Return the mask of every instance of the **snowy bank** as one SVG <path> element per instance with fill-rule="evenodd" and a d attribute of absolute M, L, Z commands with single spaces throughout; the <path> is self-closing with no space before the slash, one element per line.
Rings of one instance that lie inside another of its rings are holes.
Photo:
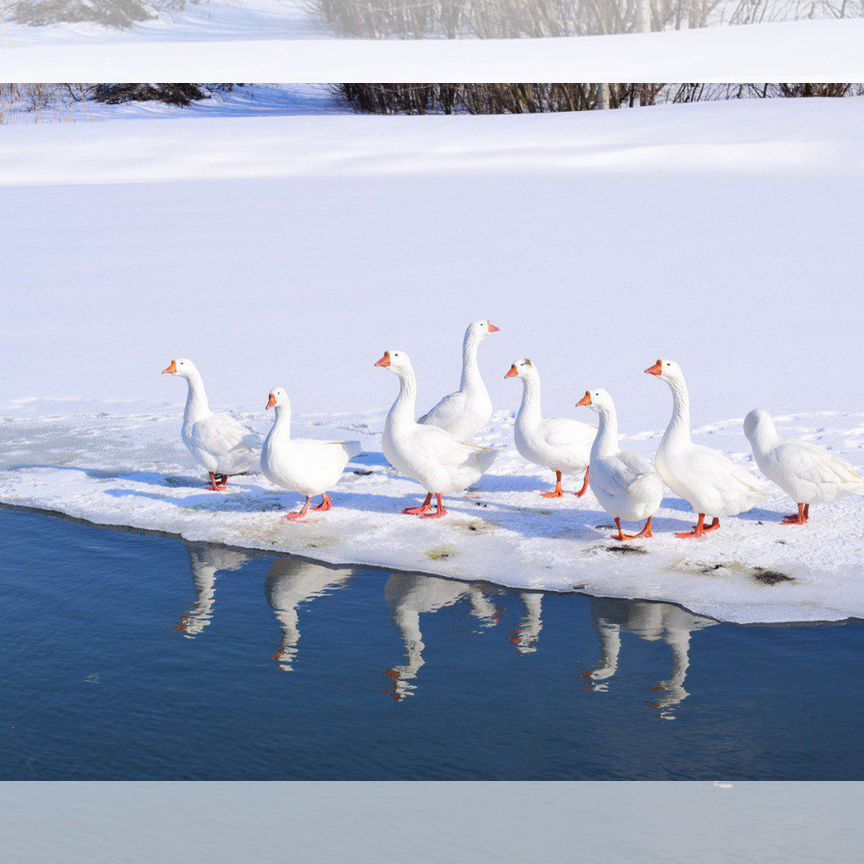
<path fill-rule="evenodd" d="M 500 414 L 483 440 L 506 448 L 489 474 L 463 498 L 449 499 L 447 519 L 429 522 L 401 514 L 401 509 L 418 504 L 423 492 L 387 467 L 379 448 L 382 417 L 309 424 L 297 434 L 326 438 L 360 437 L 369 449 L 352 461 L 334 495 L 337 508 L 325 514 L 312 513 L 304 523 L 286 522 L 282 513 L 298 507 L 300 496 L 283 494 L 259 475 L 235 479 L 226 494 L 207 492 L 202 476 L 181 463 L 189 461 L 166 440 L 178 421 L 154 417 L 112 421 L 109 428 L 89 427 L 89 448 L 101 453 L 102 438 L 121 435 L 128 443 L 124 457 L 113 454 L 114 462 L 135 462 L 133 447 L 141 450 L 137 470 L 81 467 L 90 460 L 79 450 L 67 464 L 20 467 L 0 472 L 0 502 L 55 511 L 101 524 L 126 526 L 178 534 L 186 539 L 292 553 L 336 564 L 363 564 L 501 584 L 509 587 L 584 592 L 600 596 L 652 599 L 680 603 L 696 613 L 739 623 L 844 619 L 849 616 L 864 617 L 864 536 L 860 529 L 864 501 L 850 499 L 830 508 L 815 508 L 812 522 L 804 529 L 779 524 L 780 515 L 795 509 L 781 495 L 739 518 L 723 520 L 722 532 L 698 542 L 678 540 L 672 532 L 689 530 L 694 517 L 685 503 L 669 495 L 654 521 L 655 539 L 643 543 L 622 545 L 610 539 L 614 526 L 592 495 L 548 501 L 538 494 L 551 486 L 552 475 L 525 464 L 512 448 L 512 417 Z M 829 424 L 838 431 L 805 436 L 860 460 L 864 441 L 864 414 L 843 417 L 811 415 L 781 418 L 780 432 L 794 435 Z M 704 428 L 695 440 L 731 452 L 740 438 L 740 420 Z M 626 442 L 628 446 L 653 454 L 660 433 Z M 147 449 L 179 457 L 177 461 L 142 456 Z M 30 431 L 21 437 L 32 442 L 40 439 Z M 105 453 L 111 458 L 111 441 L 105 441 Z M 570 492 L 580 485 L 570 478 Z"/>
<path fill-rule="evenodd" d="M 9 127 L 0 138 L 0 239 L 5 290 L 29 301 L 8 305 L 0 356 L 0 501 L 56 510 L 93 521 L 167 531 L 196 539 L 296 552 L 333 562 L 376 564 L 513 585 L 668 600 L 734 622 L 831 619 L 863 614 L 861 500 L 818 509 L 805 530 L 775 524 L 790 505 L 779 497 L 698 544 L 671 537 L 691 523 L 685 504 L 667 497 L 645 554 L 615 551 L 603 512 L 591 496 L 549 503 L 538 497 L 549 480 L 513 453 L 509 424 L 521 388 L 502 379 L 513 359 L 530 355 L 542 373 L 546 414 L 571 416 L 584 389 L 605 386 L 615 397 L 628 445 L 652 456 L 670 411 L 668 388 L 641 373 L 659 356 L 674 357 L 688 374 L 698 440 L 749 461 L 739 421 L 755 405 L 779 415 L 781 431 L 819 442 L 862 465 L 862 402 L 849 371 L 864 368 L 858 297 L 864 254 L 860 238 L 863 98 L 707 104 L 541 117 L 354 117 L 208 118 Z M 175 356 L 191 356 L 202 370 L 213 406 L 230 407 L 264 430 L 266 393 L 279 383 L 287 388 L 299 419 L 298 434 L 361 439 L 366 452 L 335 492 L 337 510 L 292 527 L 277 512 L 296 504 L 257 477 L 244 478 L 226 497 L 205 493 L 178 436 L 184 388 L 158 373 Z M 498 413 L 484 440 L 507 449 L 475 490 L 440 523 L 424 523 L 398 514 L 421 490 L 386 473 L 378 438 L 396 383 L 372 365 L 388 347 L 408 350 L 418 371 L 421 409 L 457 383 L 464 324 L 483 316 L 504 328 L 481 348 L 480 362 Z"/>
<path fill-rule="evenodd" d="M 864 69 L 861 46 L 864 41 L 864 19 L 813 20 L 651 33 L 540 39 L 370 40 L 295 37 L 310 35 L 290 28 L 286 35 L 268 25 L 251 31 L 202 26 L 178 30 L 137 28 L 131 33 L 103 32 L 97 39 L 87 34 L 77 39 L 74 32 L 0 24 L 0 79 L 8 81 L 274 81 L 286 82 L 389 81 L 435 82 L 444 81 L 852 81 L 861 80 Z"/>

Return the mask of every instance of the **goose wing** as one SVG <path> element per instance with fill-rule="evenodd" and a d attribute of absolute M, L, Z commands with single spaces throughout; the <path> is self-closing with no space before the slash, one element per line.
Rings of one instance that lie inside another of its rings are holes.
<path fill-rule="evenodd" d="M 851 489 L 864 488 L 864 481 L 851 464 L 822 448 L 805 442 L 791 441 L 782 443 L 775 448 L 775 457 L 780 468 L 799 479 L 818 484 L 831 484 Z"/>
<path fill-rule="evenodd" d="M 304 473 L 323 472 L 333 471 L 340 467 L 344 467 L 350 459 L 360 451 L 359 442 L 320 441 L 312 439 L 303 440 L 293 439 L 292 443 L 292 458 L 301 458 Z"/>
<path fill-rule="evenodd" d="M 439 426 L 446 428 L 456 422 L 465 411 L 465 395 L 458 391 L 444 396 L 438 403 L 419 419 L 418 423 Z"/>
<path fill-rule="evenodd" d="M 591 446 L 596 434 L 596 428 L 576 420 L 565 418 L 551 418 L 543 421 L 542 432 L 543 437 L 548 446 L 558 448 L 576 446 Z"/>
<path fill-rule="evenodd" d="M 592 483 L 599 485 L 608 495 L 626 495 L 635 483 L 654 471 L 654 467 L 650 461 L 644 457 L 631 451 L 620 451 L 615 458 L 604 461 L 604 470 L 592 476 Z"/>
<path fill-rule="evenodd" d="M 771 489 L 745 467 L 735 463 L 718 451 L 700 446 L 693 446 L 689 455 L 689 468 L 701 485 L 713 488 L 723 495 L 744 496 L 748 498 L 766 497 L 771 494 Z"/>
<path fill-rule="evenodd" d="M 443 465 L 449 467 L 458 467 L 468 463 L 488 467 L 498 453 L 492 448 L 484 447 L 461 441 L 446 431 L 435 426 L 428 426 L 418 425 L 415 430 L 415 441 L 422 447 L 427 450 L 434 459 Z"/>
<path fill-rule="evenodd" d="M 228 414 L 213 414 L 195 424 L 192 431 L 193 440 L 198 447 L 214 455 L 224 455 L 241 450 L 254 450 L 260 446 L 260 437 L 245 427 Z"/>

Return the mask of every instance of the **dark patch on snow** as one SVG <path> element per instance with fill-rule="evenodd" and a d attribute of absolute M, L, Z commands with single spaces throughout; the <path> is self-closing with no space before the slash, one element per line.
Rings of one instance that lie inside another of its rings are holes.
<path fill-rule="evenodd" d="M 619 554 L 640 554 L 642 555 L 647 554 L 647 550 L 640 546 L 636 546 L 620 544 L 606 546 L 606 551 Z"/>
<path fill-rule="evenodd" d="M 451 547 L 434 547 L 425 551 L 426 557 L 432 560 L 445 560 L 454 556 L 457 552 Z"/>
<path fill-rule="evenodd" d="M 791 581 L 795 581 L 793 577 L 779 571 L 755 567 L 752 574 L 753 578 L 762 584 L 769 585 L 773 585 L 784 582 Z"/>
<path fill-rule="evenodd" d="M 354 469 L 352 473 L 356 475 L 362 476 L 366 476 L 370 475 L 374 473 L 372 470 L 366 469 Z"/>
<path fill-rule="evenodd" d="M 704 574 L 711 573 L 724 568 L 723 564 L 717 563 L 719 564 L 710 565 L 700 568 L 700 572 Z"/>

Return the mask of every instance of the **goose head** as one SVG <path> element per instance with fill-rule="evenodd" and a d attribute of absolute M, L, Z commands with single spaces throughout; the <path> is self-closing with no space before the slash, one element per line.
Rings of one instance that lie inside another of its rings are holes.
<path fill-rule="evenodd" d="M 599 414 L 611 412 L 614 408 L 614 403 L 609 393 L 602 389 L 587 391 L 580 401 L 576 403 L 577 407 L 589 407 Z"/>
<path fill-rule="evenodd" d="M 290 404 L 287 393 L 283 387 L 277 387 L 270 391 L 267 404 L 266 405 L 266 410 L 273 408 L 289 407 Z"/>
<path fill-rule="evenodd" d="M 473 341 L 481 341 L 492 333 L 500 332 L 500 328 L 488 320 L 482 320 L 471 323 L 468 327 L 465 336 Z"/>
<path fill-rule="evenodd" d="M 762 442 L 772 440 L 778 437 L 775 425 L 773 419 L 769 413 L 762 409 L 754 409 L 749 412 L 745 418 L 743 426 L 745 436 L 752 445 L 758 442 Z"/>
<path fill-rule="evenodd" d="M 538 375 L 537 369 L 529 358 L 523 358 L 512 363 L 510 370 L 504 375 L 505 379 L 514 378 L 521 378 L 525 381 L 535 379 Z"/>
<path fill-rule="evenodd" d="M 413 369 L 409 356 L 403 351 L 385 351 L 383 355 L 374 365 L 377 367 L 385 368 L 398 375 Z"/>
<path fill-rule="evenodd" d="M 683 371 L 677 362 L 662 358 L 657 360 L 655 364 L 644 371 L 647 374 L 652 375 L 671 383 L 684 383 Z"/>
<path fill-rule="evenodd" d="M 171 360 L 169 365 L 161 373 L 166 374 L 176 375 L 180 377 L 187 378 L 199 374 L 196 366 L 192 361 L 184 358 Z"/>

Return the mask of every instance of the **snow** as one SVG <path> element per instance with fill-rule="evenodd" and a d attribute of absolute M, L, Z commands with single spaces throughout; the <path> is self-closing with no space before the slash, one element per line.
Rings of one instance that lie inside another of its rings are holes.
<path fill-rule="evenodd" d="M 780 495 L 703 541 L 689 544 L 671 536 L 692 523 L 686 505 L 668 495 L 644 553 L 616 551 L 606 517 L 593 497 L 541 500 L 553 476 L 524 463 L 512 447 L 512 418 L 522 387 L 502 378 L 514 359 L 529 355 L 541 370 L 546 415 L 595 417 L 573 405 L 587 388 L 605 387 L 616 400 L 627 447 L 653 456 L 672 404 L 666 386 L 641 372 L 661 355 L 680 361 L 690 384 L 696 440 L 752 464 L 740 422 L 755 405 L 774 413 L 781 433 L 817 442 L 864 465 L 864 408 L 848 372 L 862 367 L 858 291 L 864 256 L 859 236 L 864 98 L 839 100 L 755 100 L 584 114 L 504 117 L 195 116 L 159 120 L 9 126 L 0 137 L 0 244 L 6 292 L 27 302 L 7 303 L 0 359 L 0 502 L 49 509 L 101 523 L 165 531 L 189 538 L 297 553 L 332 563 L 376 565 L 523 587 L 664 600 L 731 622 L 829 620 L 864 615 L 862 501 L 815 508 L 807 529 L 777 524 L 792 505 Z M 462 333 L 468 321 L 483 317 L 503 327 L 481 347 L 480 360 L 497 412 L 481 441 L 503 449 L 491 472 L 439 522 L 423 522 L 398 513 L 422 494 L 415 483 L 391 476 L 380 452 L 380 433 L 397 381 L 372 365 L 386 348 L 409 351 L 419 372 L 419 408 L 426 409 L 458 382 Z M 192 357 L 202 370 L 212 403 L 264 432 L 268 389 L 283 384 L 292 398 L 300 436 L 362 440 L 364 449 L 334 493 L 336 509 L 294 526 L 279 515 L 300 502 L 256 476 L 239 478 L 225 497 L 208 492 L 178 437 L 185 385 L 158 373 L 174 355 Z M 765 585 L 765 570 L 792 578 Z"/>
<path fill-rule="evenodd" d="M 175 27 L 159 21 L 127 31 L 88 30 L 80 25 L 39 29 L 0 22 L 0 81 L 278 81 L 282 82 L 395 81 L 757 81 L 861 81 L 864 19 L 812 20 L 652 33 L 542 39 L 374 40 L 319 38 L 300 21 L 290 19 L 283 27 L 272 22 L 249 28 L 220 23 Z"/>

